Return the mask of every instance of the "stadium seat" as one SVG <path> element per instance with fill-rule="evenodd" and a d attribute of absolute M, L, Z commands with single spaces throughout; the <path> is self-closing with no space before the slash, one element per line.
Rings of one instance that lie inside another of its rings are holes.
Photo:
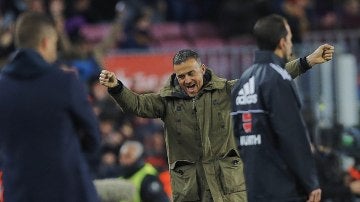
<path fill-rule="evenodd" d="M 248 36 L 239 36 L 241 37 L 237 37 L 231 38 L 227 40 L 227 44 L 230 46 L 241 46 L 256 45 L 256 43 L 254 39 L 252 37 Z"/>
<path fill-rule="evenodd" d="M 86 41 L 97 42 L 101 41 L 102 39 L 108 35 L 111 28 L 111 24 L 107 24 L 103 23 L 104 24 L 86 24 L 82 26 L 81 25 L 80 32 L 81 36 L 83 36 L 84 37 Z"/>
<path fill-rule="evenodd" d="M 199 38 L 203 37 L 210 38 L 218 37 L 219 35 L 217 31 L 215 26 L 209 22 L 189 22 L 184 25 L 186 38 L 187 37 L 191 39 Z"/>
<path fill-rule="evenodd" d="M 199 38 L 193 39 L 194 46 L 198 48 L 203 48 L 216 47 L 220 47 L 225 45 L 224 40 L 220 38 L 217 38 L 213 37 L 215 38 Z"/>
<path fill-rule="evenodd" d="M 158 46 L 160 48 L 188 48 L 192 47 L 192 45 L 188 40 L 181 38 L 177 38 L 179 39 L 175 39 L 165 40 L 159 41 Z"/>
<path fill-rule="evenodd" d="M 160 23 L 156 24 L 153 24 L 151 27 L 150 32 L 154 40 L 161 41 L 161 40 L 172 39 L 182 38 L 183 36 L 181 27 L 179 23 Z"/>

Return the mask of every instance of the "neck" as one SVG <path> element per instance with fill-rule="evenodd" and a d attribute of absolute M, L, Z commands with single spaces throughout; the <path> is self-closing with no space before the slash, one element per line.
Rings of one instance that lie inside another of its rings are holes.
<path fill-rule="evenodd" d="M 285 56 L 282 50 L 280 49 L 276 49 L 274 52 L 274 54 L 281 58 L 284 58 Z"/>

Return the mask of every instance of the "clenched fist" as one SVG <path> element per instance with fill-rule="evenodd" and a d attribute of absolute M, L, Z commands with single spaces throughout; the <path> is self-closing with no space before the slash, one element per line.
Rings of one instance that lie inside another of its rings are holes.
<path fill-rule="evenodd" d="M 334 50 L 334 46 L 328 44 L 324 44 L 320 46 L 312 53 L 306 58 L 310 66 L 316 65 L 317 64 L 321 64 L 332 59 L 333 58 Z"/>
<path fill-rule="evenodd" d="M 106 70 L 102 70 L 100 74 L 99 79 L 100 84 L 106 87 L 111 88 L 115 87 L 115 86 L 119 85 L 118 82 L 118 81 L 114 73 Z"/>

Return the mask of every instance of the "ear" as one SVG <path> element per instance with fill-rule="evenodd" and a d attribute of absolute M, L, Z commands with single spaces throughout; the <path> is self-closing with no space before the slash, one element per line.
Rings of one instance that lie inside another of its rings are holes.
<path fill-rule="evenodd" d="M 202 64 L 200 68 L 201 68 L 202 73 L 205 74 L 206 68 L 205 64 Z"/>
<path fill-rule="evenodd" d="M 280 50 L 284 50 L 286 47 L 286 41 L 284 37 L 282 37 L 279 42 L 278 47 Z"/>
<path fill-rule="evenodd" d="M 42 37 L 39 44 L 39 49 L 44 50 L 46 50 L 47 47 L 49 42 L 47 41 L 49 41 L 47 37 Z"/>

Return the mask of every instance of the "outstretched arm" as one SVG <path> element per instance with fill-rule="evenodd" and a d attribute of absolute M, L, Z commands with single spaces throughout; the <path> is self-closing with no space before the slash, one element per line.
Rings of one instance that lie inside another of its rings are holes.
<path fill-rule="evenodd" d="M 153 93 L 138 94 L 125 87 L 122 82 L 117 79 L 114 73 L 106 70 L 102 70 L 99 77 L 100 84 L 105 85 L 103 86 L 108 87 L 108 91 L 120 107 L 125 111 L 135 114 L 135 115 L 147 118 L 162 118 L 164 114 L 165 110 L 164 104 L 164 100 L 159 94 Z"/>
<path fill-rule="evenodd" d="M 291 61 L 286 64 L 286 69 L 290 74 L 292 78 L 295 78 L 300 75 L 304 73 L 315 65 L 317 64 L 321 64 L 328 61 L 332 59 L 334 52 L 334 46 L 332 46 L 328 44 L 324 44 L 320 46 L 319 46 L 314 52 L 309 55 L 305 57 L 301 58 Z"/>

